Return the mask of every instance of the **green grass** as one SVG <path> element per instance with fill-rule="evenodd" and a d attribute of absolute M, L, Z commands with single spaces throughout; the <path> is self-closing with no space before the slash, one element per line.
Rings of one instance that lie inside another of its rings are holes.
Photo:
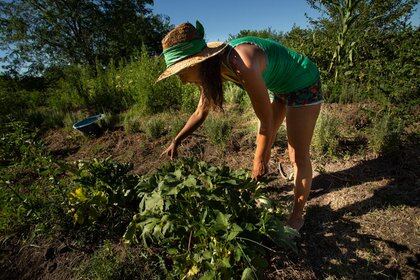
<path fill-rule="evenodd" d="M 166 131 L 165 126 L 166 122 L 162 119 L 158 118 L 150 118 L 145 124 L 145 130 L 146 136 L 150 139 L 157 139 L 166 134 Z"/>
<path fill-rule="evenodd" d="M 383 110 L 378 112 L 373 121 L 373 126 L 367 131 L 367 135 L 369 147 L 374 153 L 381 154 L 396 152 L 402 144 L 404 133 L 404 127 L 402 119 L 397 116 L 389 110 Z"/>
<path fill-rule="evenodd" d="M 340 129 L 341 121 L 336 117 L 329 113 L 324 110 L 322 110 L 317 120 L 312 141 L 312 147 L 314 151 L 317 155 L 324 156 L 334 156 L 338 155 L 338 151 L 340 134 Z"/>
<path fill-rule="evenodd" d="M 231 120 L 226 118 L 226 114 L 218 117 L 211 117 L 207 119 L 204 125 L 204 129 L 207 136 L 211 143 L 223 147 L 225 147 L 227 143 L 231 136 L 233 124 L 232 125 Z"/>
<path fill-rule="evenodd" d="M 94 252 L 90 259 L 80 264 L 80 265 L 76 270 L 76 275 L 77 279 L 96 280 L 102 280 L 145 279 L 149 280 L 156 279 L 163 279 L 159 276 L 159 272 L 158 270 L 159 264 L 153 262 L 144 255 L 144 248 L 139 247 L 135 248 L 127 248 L 113 244 L 109 241 L 105 240 L 104 245 Z"/>

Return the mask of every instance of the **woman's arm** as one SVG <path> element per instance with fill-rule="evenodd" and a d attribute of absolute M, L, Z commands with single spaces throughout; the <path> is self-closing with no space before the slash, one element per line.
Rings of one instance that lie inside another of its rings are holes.
<path fill-rule="evenodd" d="M 187 122 L 181 130 L 174 139 L 173 141 L 179 145 L 182 141 L 184 139 L 195 131 L 205 120 L 209 112 L 209 106 L 210 108 L 209 100 L 205 97 L 203 93 L 202 93 L 197 107 L 195 111 L 190 117 Z"/>
<path fill-rule="evenodd" d="M 177 148 L 182 141 L 184 139 L 193 132 L 203 123 L 206 118 L 208 114 L 210 105 L 208 99 L 202 93 L 196 110 L 190 117 L 180 132 L 179 132 L 170 145 L 161 155 L 161 156 L 165 154 L 169 156 L 172 159 L 177 156 Z"/>
<path fill-rule="evenodd" d="M 266 65 L 265 56 L 257 47 L 249 45 L 241 45 L 236 47 L 231 58 L 232 64 L 235 70 L 250 98 L 254 110 L 261 124 L 257 138 L 257 146 L 254 157 L 252 177 L 257 179 L 263 175 L 267 170 L 266 153 L 271 147 L 271 140 L 273 132 L 273 113 L 267 90 L 262 75 Z"/>

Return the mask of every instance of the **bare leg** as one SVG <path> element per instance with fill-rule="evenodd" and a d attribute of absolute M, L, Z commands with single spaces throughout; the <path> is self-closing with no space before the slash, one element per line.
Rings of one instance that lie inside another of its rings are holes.
<path fill-rule="evenodd" d="M 279 128 L 283 122 L 284 119 L 286 114 L 286 107 L 284 101 L 277 99 L 271 103 L 271 104 L 273 112 L 273 130 L 272 137 L 270 141 L 270 148 L 267 152 L 264 157 L 266 163 L 268 163 L 270 158 L 270 154 L 271 148 L 275 141 L 277 132 Z"/>
<path fill-rule="evenodd" d="M 298 230 L 302 227 L 304 221 L 303 218 L 303 213 L 304 207 L 310 192 L 312 180 L 312 167 L 310 159 L 310 145 L 316 121 L 320 111 L 321 104 L 315 104 L 317 105 L 312 105 L 293 108 L 294 107 L 288 107 L 286 111 L 286 121 L 288 141 L 288 146 L 289 156 L 293 166 L 295 179 L 294 177 L 294 203 L 293 210 L 288 221 L 288 225 Z"/>

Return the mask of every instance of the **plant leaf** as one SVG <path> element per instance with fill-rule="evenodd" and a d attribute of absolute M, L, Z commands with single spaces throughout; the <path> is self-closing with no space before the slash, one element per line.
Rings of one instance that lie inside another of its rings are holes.
<path fill-rule="evenodd" d="M 235 223 L 232 226 L 232 227 L 226 239 L 229 241 L 230 241 L 236 237 L 239 233 L 243 231 L 242 228 Z"/>
<path fill-rule="evenodd" d="M 247 267 L 243 272 L 241 278 L 241 280 L 252 280 L 254 279 L 253 274 L 251 268 Z"/>
<path fill-rule="evenodd" d="M 213 224 L 213 229 L 217 231 L 221 230 L 226 231 L 229 225 L 228 218 L 229 220 L 230 215 L 223 214 L 223 213 L 217 210 L 213 211 L 216 212 L 216 218 Z"/>

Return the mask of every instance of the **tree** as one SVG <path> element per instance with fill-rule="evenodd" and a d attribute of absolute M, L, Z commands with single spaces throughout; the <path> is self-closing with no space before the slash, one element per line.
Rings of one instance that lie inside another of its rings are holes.
<path fill-rule="evenodd" d="M 259 30 L 240 30 L 240 32 L 236 35 L 229 34 L 228 40 L 231 40 L 237 38 L 248 36 L 254 36 L 262 38 L 270 38 L 279 41 L 283 38 L 283 34 L 282 32 L 278 32 L 270 28 L 265 28 L 267 29 Z"/>
<path fill-rule="evenodd" d="M 17 72 L 26 63 L 31 72 L 41 72 L 46 66 L 55 65 L 63 65 L 79 63 L 93 65 L 97 61 L 105 66 L 112 59 L 117 61 L 128 57 L 137 49 L 144 45 L 150 53 L 155 54 L 161 52 L 160 39 L 171 29 L 168 18 L 160 15 L 154 15 L 150 7 L 154 4 L 153 0 L 14 0 L 0 0 L 0 48 L 10 53 L 3 59 L 8 63 L 9 70 Z"/>
<path fill-rule="evenodd" d="M 398 31 L 407 26 L 409 18 L 418 0 L 341 0 L 337 1 L 333 0 L 307 0 L 311 7 L 319 11 L 326 16 L 316 20 L 311 20 L 317 30 L 327 30 L 335 39 L 333 46 L 333 54 L 330 60 L 328 71 L 330 73 L 334 72 L 334 78 L 336 83 L 340 71 L 343 72 L 351 68 L 354 64 L 354 57 L 358 50 L 365 47 L 363 43 L 369 41 L 369 38 L 378 34 L 384 34 L 389 31 Z M 359 57 L 360 61 L 365 58 Z"/>

